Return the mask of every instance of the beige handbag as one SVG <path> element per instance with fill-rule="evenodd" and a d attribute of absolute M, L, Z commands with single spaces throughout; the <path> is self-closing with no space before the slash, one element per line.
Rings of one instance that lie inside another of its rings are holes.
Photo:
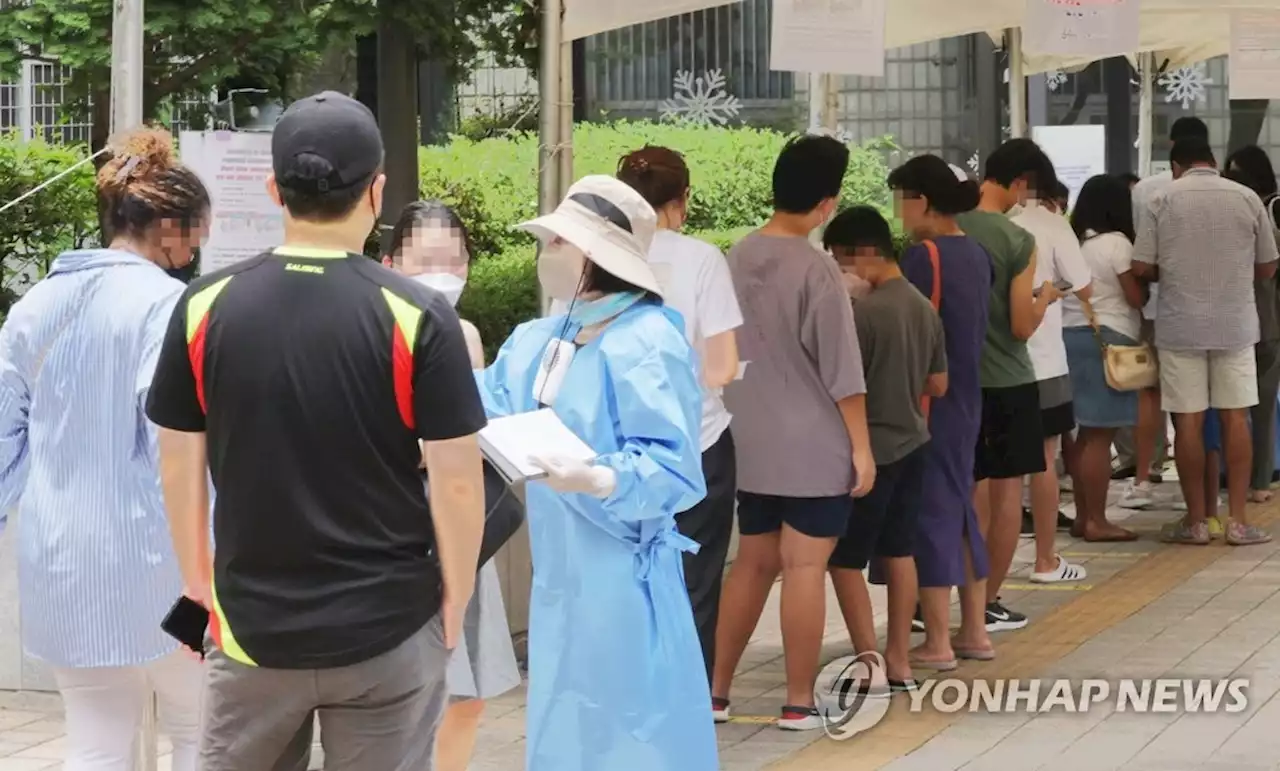
<path fill-rule="evenodd" d="M 1104 342 L 1101 335 L 1101 330 L 1090 302 L 1086 300 L 1080 300 L 1101 349 L 1107 385 L 1114 390 L 1124 392 L 1134 391 L 1152 388 L 1158 385 L 1159 379 L 1158 359 L 1152 346 L 1144 342 L 1137 345 L 1111 345 Z"/>

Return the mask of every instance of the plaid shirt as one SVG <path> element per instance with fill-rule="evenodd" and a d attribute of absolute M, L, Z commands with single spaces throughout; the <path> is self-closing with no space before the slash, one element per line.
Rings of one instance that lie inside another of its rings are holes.
<path fill-rule="evenodd" d="M 1237 351 L 1259 342 L 1259 323 L 1254 292 L 1254 266 L 1280 260 L 1272 227 L 1260 198 L 1249 189 L 1224 178 L 1211 168 L 1193 168 L 1153 196 L 1140 213 L 1133 261 L 1155 265 L 1159 270 L 1159 294 L 1155 332 L 1157 348 L 1186 351 Z"/>

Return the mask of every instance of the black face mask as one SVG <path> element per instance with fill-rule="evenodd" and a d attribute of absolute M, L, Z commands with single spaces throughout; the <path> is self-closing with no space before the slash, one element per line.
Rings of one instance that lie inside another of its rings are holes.
<path fill-rule="evenodd" d="M 188 284 L 198 275 L 200 259 L 200 251 L 198 247 L 192 250 L 192 257 L 189 263 L 180 267 L 174 267 L 166 269 L 166 273 L 170 276 L 183 282 Z"/>

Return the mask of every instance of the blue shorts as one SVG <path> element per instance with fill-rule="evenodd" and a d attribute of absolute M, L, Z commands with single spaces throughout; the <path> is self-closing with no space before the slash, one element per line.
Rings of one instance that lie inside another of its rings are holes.
<path fill-rule="evenodd" d="M 779 532 L 785 524 L 804 535 L 814 538 L 836 538 L 845 536 L 853 509 L 854 500 L 851 495 L 808 498 L 779 496 L 742 492 L 738 492 L 738 514 L 739 532 L 744 536 L 761 535 Z"/>
<path fill-rule="evenodd" d="M 1076 422 L 1082 427 L 1097 428 L 1124 428 L 1137 425 L 1138 416 L 1138 393 L 1116 391 L 1107 384 L 1101 348 L 1091 327 L 1068 327 L 1062 332 L 1068 361 Z M 1137 341 L 1103 325 L 1100 329 L 1103 341 L 1110 345 L 1138 345 Z"/>

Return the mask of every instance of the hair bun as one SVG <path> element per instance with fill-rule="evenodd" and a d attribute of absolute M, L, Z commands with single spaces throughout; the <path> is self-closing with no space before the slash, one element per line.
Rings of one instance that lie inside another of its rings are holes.
<path fill-rule="evenodd" d="M 111 137 L 106 145 L 111 158 L 99 171 L 98 182 L 100 187 L 127 185 L 129 180 L 148 177 L 158 172 L 172 168 L 176 165 L 173 137 L 169 132 L 158 128 L 141 128 Z"/>

